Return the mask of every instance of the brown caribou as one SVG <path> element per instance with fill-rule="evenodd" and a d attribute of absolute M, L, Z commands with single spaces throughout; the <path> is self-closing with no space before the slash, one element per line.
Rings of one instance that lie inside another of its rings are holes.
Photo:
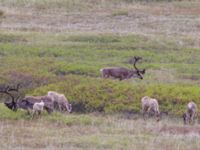
<path fill-rule="evenodd" d="M 23 110 L 28 110 L 28 111 L 33 109 L 33 107 L 34 103 L 44 101 L 44 109 L 50 114 L 53 110 L 53 106 L 51 98 L 47 96 L 31 96 L 21 97 L 21 95 L 19 93 L 19 89 L 20 85 L 19 84 L 16 86 L 0 86 L 0 93 L 2 93 L 8 95 L 11 99 L 11 101 L 6 100 L 4 103 L 8 108 L 14 111 L 17 111 L 18 108 L 25 109 Z M 17 96 L 13 93 L 14 91 L 17 95 Z"/>
<path fill-rule="evenodd" d="M 121 67 L 108 67 L 100 69 L 100 71 L 102 75 L 103 78 L 107 78 L 111 77 L 119 79 L 120 81 L 126 79 L 133 78 L 131 77 L 135 78 L 138 78 L 143 79 L 143 76 L 141 75 L 145 74 L 145 69 L 141 70 L 140 70 L 136 67 L 136 63 L 141 59 L 143 58 L 140 57 L 134 57 L 133 64 L 135 70 L 125 68 Z"/>

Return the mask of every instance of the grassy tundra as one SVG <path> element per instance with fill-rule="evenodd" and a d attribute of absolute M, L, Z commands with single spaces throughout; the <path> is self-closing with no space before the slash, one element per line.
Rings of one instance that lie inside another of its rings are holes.
<path fill-rule="evenodd" d="M 200 127 L 199 125 L 189 126 L 184 126 L 181 120 L 176 118 L 170 119 L 165 118 L 160 123 L 153 120 L 144 121 L 140 116 L 109 115 L 89 114 L 79 115 L 81 114 L 71 114 L 66 117 L 66 114 L 54 113 L 51 117 L 44 113 L 41 119 L 30 121 L 31 116 L 26 115 L 21 110 L 16 113 L 9 110 L 2 105 L 0 105 L 0 111 L 1 123 L 0 134 L 2 138 L 0 143 L 2 148 L 10 150 L 17 149 L 26 149 L 30 150 L 35 149 L 50 150 L 57 149 L 62 150 L 66 149 L 75 150 L 108 150 L 112 149 L 117 150 L 130 150 L 134 149 L 147 150 L 158 150 L 162 149 L 167 150 L 198 150 L 200 146 L 199 137 Z"/>
<path fill-rule="evenodd" d="M 185 110 L 186 104 L 193 99 L 200 106 L 200 68 L 200 43 L 199 39 L 200 21 L 200 1 L 176 1 L 168 2 L 164 1 L 152 2 L 125 0 L 53 0 L 0 0 L 0 83 L 22 83 L 23 87 L 21 90 L 22 94 L 31 95 L 45 95 L 47 91 L 54 90 L 65 94 L 72 105 L 74 112 L 102 112 L 106 116 L 90 114 L 80 115 L 74 114 L 66 116 L 56 113 L 51 116 L 47 116 L 34 122 L 22 111 L 15 113 L 9 111 L 1 104 L 0 109 L 1 127 L 0 134 L 4 139 L 1 143 L 5 149 L 36 149 L 53 149 L 57 148 L 62 149 L 100 149 L 171 149 L 192 150 L 199 149 L 199 126 L 183 126 L 179 119 L 165 119 L 159 123 L 153 121 L 145 122 L 136 115 L 107 115 L 117 113 L 140 113 L 140 99 L 146 95 L 156 98 L 160 104 L 160 111 L 166 111 L 173 116 L 180 116 Z M 148 69 L 143 80 L 133 79 L 122 81 L 100 78 L 100 68 L 110 66 L 134 67 L 127 63 L 132 56 L 140 56 L 144 58 L 138 67 Z M 37 137 L 43 137 L 40 141 Z"/>

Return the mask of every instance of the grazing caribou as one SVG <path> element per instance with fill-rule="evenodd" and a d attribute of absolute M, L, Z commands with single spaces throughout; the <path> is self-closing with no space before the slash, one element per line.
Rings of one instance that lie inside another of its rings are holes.
<path fill-rule="evenodd" d="M 136 78 L 144 79 L 143 78 L 143 76 L 141 75 L 145 74 L 145 69 L 141 70 L 140 70 L 136 67 L 136 63 L 141 59 L 143 58 L 140 57 L 135 57 L 134 56 L 133 65 L 135 69 L 135 70 L 125 68 L 121 67 L 108 67 L 100 69 L 100 71 L 102 75 L 103 78 L 107 78 L 111 77 L 119 79 L 120 81 L 126 79 L 133 78 L 131 77 Z"/>
<path fill-rule="evenodd" d="M 195 120 L 196 118 L 197 120 L 197 107 L 196 103 L 195 103 L 191 101 L 191 103 L 190 101 L 187 105 L 187 108 L 186 113 L 183 114 L 183 118 L 184 124 L 189 124 L 187 123 L 192 124 L 193 124 Z"/>
<path fill-rule="evenodd" d="M 146 96 L 142 98 L 141 101 L 143 116 L 144 120 L 145 119 L 145 115 L 147 112 L 148 116 L 149 117 L 152 112 L 157 118 L 157 122 L 158 121 L 160 120 L 160 116 L 159 105 L 157 100 L 149 97 L 147 96 Z"/>
<path fill-rule="evenodd" d="M 50 91 L 46 94 L 52 99 L 54 107 L 54 109 L 55 109 L 62 112 L 64 111 L 68 111 L 70 113 L 72 110 L 72 106 L 68 101 L 64 94 L 61 94 L 54 91 Z"/>

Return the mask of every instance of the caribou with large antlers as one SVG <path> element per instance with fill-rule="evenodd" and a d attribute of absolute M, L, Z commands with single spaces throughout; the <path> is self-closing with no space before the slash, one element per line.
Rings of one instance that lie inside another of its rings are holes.
<path fill-rule="evenodd" d="M 134 78 L 138 78 L 143 79 L 143 76 L 141 75 L 145 74 L 145 69 L 141 70 L 140 70 L 136 67 L 136 63 L 141 59 L 143 58 L 140 57 L 134 57 L 132 61 L 131 59 L 131 64 L 132 62 L 135 70 L 125 68 L 121 67 L 109 67 L 100 69 L 100 71 L 102 75 L 103 78 L 110 78 L 108 77 L 118 78 L 120 80 L 128 79 L 133 77 Z"/>
<path fill-rule="evenodd" d="M 22 98 L 20 94 L 19 93 L 19 89 L 20 85 L 19 84 L 16 86 L 0 86 L 0 93 L 2 93 L 8 95 L 10 98 L 11 96 L 11 102 L 10 102 L 6 100 L 4 103 L 8 108 L 14 111 L 15 111 L 19 108 L 24 109 L 29 111 L 31 109 L 32 111 L 34 103 L 44 101 L 44 109 L 50 114 L 53 110 L 53 106 L 51 98 L 47 96 L 27 96 Z M 17 95 L 17 96 L 13 94 L 14 91 Z"/>
<path fill-rule="evenodd" d="M 19 84 L 15 87 L 14 85 L 13 87 L 5 85 L 0 86 L 0 93 L 6 94 L 7 95 L 11 98 L 11 102 L 5 102 L 4 104 L 10 109 L 14 111 L 18 110 L 17 109 L 17 103 L 16 102 L 19 97 L 19 96 L 16 97 L 11 93 L 14 92 L 18 93 L 19 87 L 20 85 Z"/>

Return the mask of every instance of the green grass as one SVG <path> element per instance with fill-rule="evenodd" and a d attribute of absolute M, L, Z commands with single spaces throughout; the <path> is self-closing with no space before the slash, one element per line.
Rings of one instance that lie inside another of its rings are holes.
<path fill-rule="evenodd" d="M 179 115 L 184 111 L 186 103 L 192 100 L 198 103 L 199 99 L 198 94 L 200 90 L 198 84 L 200 80 L 199 73 L 199 61 L 200 57 L 198 48 L 194 49 L 187 47 L 181 47 L 168 38 L 159 45 L 156 40 L 137 35 L 128 35 L 124 36 L 115 34 L 86 34 L 64 35 L 62 34 L 55 36 L 49 33 L 43 34 L 27 32 L 6 33 L 4 32 L 0 34 L 0 57 L 1 83 L 16 83 L 20 82 L 23 86 L 22 92 L 31 95 L 42 95 L 46 94 L 48 90 L 54 90 L 65 94 L 74 107 L 73 111 L 82 112 L 90 112 L 97 111 L 110 113 L 115 112 L 140 112 L 140 100 L 143 96 L 148 95 L 157 98 L 161 106 L 161 111 L 167 111 L 173 114 Z M 132 68 L 132 65 L 128 64 L 128 60 L 134 56 L 140 56 L 144 59 L 138 64 L 139 68 L 146 68 L 147 72 L 144 77 L 144 80 L 134 79 L 121 82 L 117 80 L 107 79 L 101 79 L 99 70 L 103 67 L 110 66 L 120 66 Z"/>
<path fill-rule="evenodd" d="M 0 35 L 0 83 L 12 84 L 19 83 L 23 86 L 22 90 L 23 94 L 36 95 L 42 95 L 46 94 L 48 90 L 54 90 L 65 94 L 72 104 L 75 112 L 90 112 L 97 111 L 109 113 L 118 112 L 140 112 L 140 100 L 143 96 L 148 95 L 157 98 L 161 106 L 161 111 L 168 111 L 173 114 L 179 115 L 184 111 L 186 102 L 193 100 L 198 103 L 199 99 L 198 95 L 200 79 L 199 73 L 200 48 L 195 46 L 195 42 L 194 37 L 188 36 L 173 36 L 168 37 L 163 34 L 157 34 L 153 36 L 140 34 L 125 34 L 118 32 L 114 33 L 85 31 L 66 32 L 60 33 L 46 32 L 17 31 L 12 31 L 8 29 L 2 29 Z M 118 17 L 139 17 L 143 18 L 143 14 L 134 16 L 135 7 L 145 14 L 148 9 L 154 6 L 162 9 L 163 5 L 177 7 L 183 11 L 185 7 L 189 10 L 194 3 L 187 7 L 184 5 L 188 2 L 158 3 L 149 3 L 147 8 L 142 4 L 128 0 L 106 1 L 102 1 L 88 0 L 83 2 L 79 0 L 72 1 L 70 0 L 61 0 L 29 1 L 25 0 L 9 1 L 1 0 L 1 6 L 8 8 L 8 12 L 3 9 L 3 12 L 6 18 L 15 14 L 14 7 L 18 16 L 23 15 L 16 11 L 26 8 L 32 8 L 32 12 L 57 16 L 60 11 L 62 17 L 67 15 L 78 14 L 86 11 L 82 14 L 86 17 L 88 12 L 95 10 L 102 11 L 109 10 L 104 17 L 108 19 L 117 19 Z M 99 71 L 102 67 L 113 66 L 120 66 L 132 69 L 132 65 L 127 62 L 134 56 L 139 56 L 143 57 L 142 63 L 138 64 L 139 68 L 146 68 L 147 72 L 144 77 L 144 80 L 132 79 L 121 82 L 117 80 L 107 79 L 102 79 Z M 155 12 L 148 12 L 155 16 Z"/>
<path fill-rule="evenodd" d="M 97 125 L 101 124 L 101 119 L 98 119 L 98 120 L 89 115 L 85 115 L 69 114 L 63 114 L 58 112 L 54 112 L 50 115 L 49 116 L 47 112 L 43 112 L 42 114 L 42 118 L 47 121 L 49 122 L 56 123 L 60 123 L 64 125 L 70 126 L 79 125 L 94 125 L 99 126 Z M 33 119 L 32 118 L 31 114 L 27 114 L 29 113 L 25 110 L 19 109 L 15 112 L 7 108 L 4 104 L 0 104 L 0 113 L 1 111 L 0 118 L 2 120 L 25 120 L 30 121 Z M 36 116 L 33 120 L 37 119 Z"/>
<path fill-rule="evenodd" d="M 147 84 L 140 81 L 128 83 L 129 82 L 121 82 L 119 85 L 119 81 L 113 81 L 88 77 L 84 77 L 71 75 L 65 78 L 65 82 L 58 82 L 55 84 L 50 84 L 46 86 L 43 86 L 31 92 L 34 95 L 44 95 L 51 90 L 55 90 L 65 94 L 73 106 L 73 111 L 78 112 L 90 112 L 97 111 L 110 113 L 115 112 L 121 112 L 140 113 L 141 109 L 141 98 L 146 95 L 156 98 L 159 102 L 161 111 L 168 112 L 173 115 L 182 115 L 183 111 L 185 111 L 185 107 L 188 102 L 192 100 L 199 104 L 199 96 L 200 88 L 194 85 L 172 84 Z"/>

